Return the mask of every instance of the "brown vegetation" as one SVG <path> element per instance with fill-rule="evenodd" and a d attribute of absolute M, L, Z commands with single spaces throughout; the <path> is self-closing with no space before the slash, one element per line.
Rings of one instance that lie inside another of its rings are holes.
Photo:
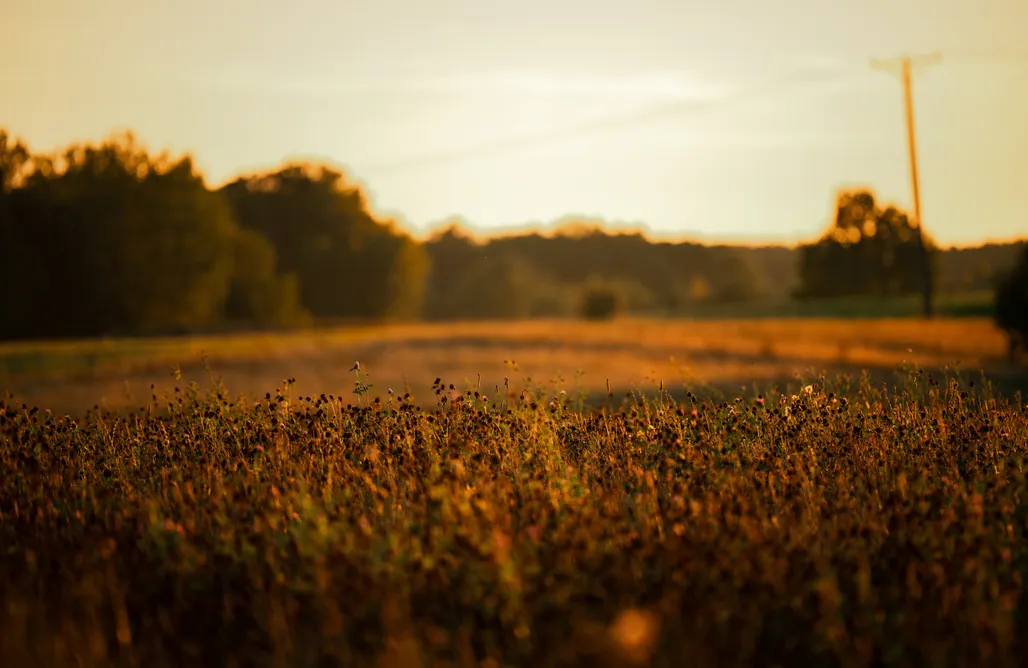
<path fill-rule="evenodd" d="M 357 395 L 305 397 L 289 386 L 252 404 L 178 388 L 150 410 L 121 418 L 94 413 L 76 421 L 12 405 L 0 408 L 0 652 L 7 666 L 294 666 L 801 665 L 806 666 L 1019 665 L 1028 647 L 1025 576 L 1028 418 L 1024 407 L 962 383 L 915 371 L 904 379 L 907 390 L 884 391 L 867 384 L 808 387 L 792 396 L 772 393 L 746 400 L 630 400 L 598 416 L 569 411 L 570 395 L 547 391 L 488 395 L 437 381 L 427 410 L 414 407 L 398 392 L 375 403 L 357 376 Z M 646 324 L 622 325 L 623 333 L 646 334 Z M 882 325 L 882 339 L 905 339 Z"/>
<path fill-rule="evenodd" d="M 369 369 L 377 392 L 410 390 L 417 401 L 432 399 L 424 379 L 441 376 L 490 389 L 509 381 L 520 386 L 528 377 L 543 384 L 563 378 L 570 391 L 579 389 L 591 397 L 603 397 L 609 384 L 617 390 L 714 386 L 735 391 L 741 386 L 793 380 L 796 373 L 845 372 L 860 375 L 866 368 L 877 378 L 891 379 L 896 368 L 907 362 L 933 368 L 952 366 L 971 371 L 996 368 L 1007 352 L 1004 335 L 985 319 L 921 321 L 907 320 L 770 320 L 703 322 L 623 319 L 602 323 L 569 320 L 424 324 L 340 328 L 310 332 L 103 342 L 0 345 L 0 391 L 12 391 L 22 400 L 60 412 L 81 411 L 96 404 L 112 409 L 145 405 L 153 383 L 160 394 L 174 385 L 173 366 L 178 366 L 185 380 L 209 387 L 212 376 L 221 378 L 231 393 L 259 393 L 291 376 L 297 379 L 297 390 L 305 394 L 342 393 L 351 386 L 348 369 L 358 359 Z"/>

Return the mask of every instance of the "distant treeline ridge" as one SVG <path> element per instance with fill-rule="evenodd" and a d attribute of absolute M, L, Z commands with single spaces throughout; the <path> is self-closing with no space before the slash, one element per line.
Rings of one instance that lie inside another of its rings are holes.
<path fill-rule="evenodd" d="M 913 294 L 917 287 L 909 220 L 895 208 L 880 209 L 869 192 L 841 193 L 836 219 L 822 238 L 795 249 L 771 246 L 756 248 L 651 241 L 640 233 L 605 233 L 601 221 L 582 221 L 545 236 L 532 232 L 477 241 L 454 225 L 419 243 L 392 221 L 373 215 L 363 192 L 335 168 L 294 162 L 273 171 L 243 177 L 211 190 L 188 156 L 150 155 L 129 132 L 98 143 L 75 144 L 55 154 L 37 154 L 0 129 L 0 279 L 5 291 L 0 338 L 76 337 L 206 331 L 231 328 L 304 326 L 320 320 L 455 319 L 596 315 L 590 309 L 674 316 L 702 303 Z M 941 251 L 930 245 L 940 292 L 991 290 L 997 277 L 1014 264 L 1019 244 Z"/>

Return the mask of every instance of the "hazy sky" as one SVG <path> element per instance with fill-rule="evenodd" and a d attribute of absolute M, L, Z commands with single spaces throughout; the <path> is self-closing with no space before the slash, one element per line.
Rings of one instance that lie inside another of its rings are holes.
<path fill-rule="evenodd" d="M 961 244 L 1028 234 L 1028 1 L 1022 0 L 632 0 L 289 0 L 0 0 L 5 55 L 0 61 L 0 123 L 40 152 L 130 127 L 149 148 L 191 153 L 214 185 L 242 171 L 275 166 L 288 157 L 323 157 L 343 165 L 352 178 L 367 186 L 375 212 L 398 218 L 416 232 L 457 215 L 486 230 L 578 214 L 647 225 L 654 233 L 714 240 L 795 241 L 816 235 L 827 225 L 835 192 L 839 186 L 870 185 L 886 200 L 912 206 L 899 77 L 870 68 L 870 58 L 939 51 L 944 60 L 916 74 L 915 93 L 925 226 L 943 243 Z"/>

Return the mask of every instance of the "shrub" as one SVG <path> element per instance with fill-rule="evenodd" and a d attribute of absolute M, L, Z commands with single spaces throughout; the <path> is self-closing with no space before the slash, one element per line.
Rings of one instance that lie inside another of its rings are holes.
<path fill-rule="evenodd" d="M 998 326 L 1005 331 L 1009 339 L 1009 358 L 1014 362 L 1028 350 L 1028 246 L 1022 252 L 1016 266 L 997 286 L 994 304 L 994 318 Z"/>
<path fill-rule="evenodd" d="M 621 308 L 619 296 L 613 289 L 604 287 L 594 287 L 586 290 L 582 298 L 581 315 L 588 320 L 608 320 L 613 318 Z"/>

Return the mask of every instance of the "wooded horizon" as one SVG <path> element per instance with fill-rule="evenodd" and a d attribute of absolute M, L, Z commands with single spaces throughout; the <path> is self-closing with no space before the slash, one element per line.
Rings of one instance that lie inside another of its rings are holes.
<path fill-rule="evenodd" d="M 610 230 L 587 220 L 555 227 L 547 234 L 528 230 L 486 237 L 452 224 L 418 240 L 391 219 L 372 212 L 365 189 L 330 164 L 287 163 L 267 172 L 250 174 L 211 190 L 190 156 L 153 155 L 128 132 L 99 142 L 74 144 L 53 154 L 33 154 L 25 144 L 0 131 L 0 219 L 4 240 L 0 254 L 0 279 L 19 288 L 9 297 L 8 314 L 0 338 L 26 338 L 199 331 L 216 327 L 297 327 L 313 321 L 345 319 L 453 320 L 612 315 L 616 312 L 661 317 L 694 316 L 703 306 L 858 299 L 890 300 L 916 294 L 921 284 L 915 227 L 904 210 L 876 200 L 874 191 L 839 189 L 834 219 L 820 237 L 792 247 L 672 242 L 647 238 L 644 233 Z M 1024 241 L 945 250 L 937 245 L 928 228 L 926 235 L 939 296 L 977 294 L 974 315 L 988 315 L 994 286 L 1014 265 Z M 601 303 L 610 313 L 590 315 L 590 305 Z M 814 316 L 820 307 L 803 307 Z"/>

